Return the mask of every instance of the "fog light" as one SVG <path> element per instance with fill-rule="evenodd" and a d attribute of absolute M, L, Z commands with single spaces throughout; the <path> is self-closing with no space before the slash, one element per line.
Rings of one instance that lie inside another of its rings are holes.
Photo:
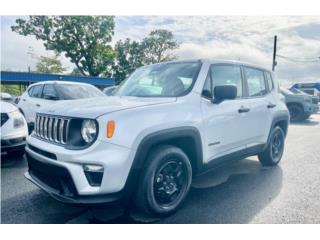
<path fill-rule="evenodd" d="M 84 165 L 83 167 L 85 175 L 87 179 L 89 184 L 92 186 L 100 186 L 101 184 L 104 170 L 103 166 L 99 165 Z"/>

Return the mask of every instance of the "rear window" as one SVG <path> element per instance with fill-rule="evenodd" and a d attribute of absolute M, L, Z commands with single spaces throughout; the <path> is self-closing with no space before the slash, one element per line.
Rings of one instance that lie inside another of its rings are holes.
<path fill-rule="evenodd" d="M 246 67 L 244 69 L 247 81 L 248 89 L 249 93 L 249 97 L 256 97 L 265 95 L 267 92 L 266 85 L 263 72 L 262 70 Z"/>
<path fill-rule="evenodd" d="M 88 98 L 99 97 L 106 96 L 100 90 L 93 86 L 89 85 L 85 85 L 67 84 L 57 84 L 56 87 L 57 92 L 60 94 L 61 98 L 65 100 L 79 99 Z"/>

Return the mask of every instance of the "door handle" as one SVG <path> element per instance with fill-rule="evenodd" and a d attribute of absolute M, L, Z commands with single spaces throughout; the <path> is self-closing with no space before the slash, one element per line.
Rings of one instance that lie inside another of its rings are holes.
<path fill-rule="evenodd" d="M 242 106 L 239 110 L 238 108 L 238 112 L 241 113 L 249 112 L 251 110 L 248 108 L 246 108 Z"/>
<path fill-rule="evenodd" d="M 24 101 L 26 101 L 26 99 L 21 99 Z"/>
<path fill-rule="evenodd" d="M 40 107 L 40 104 L 36 104 L 37 107 Z"/>
<path fill-rule="evenodd" d="M 267 108 L 270 108 L 268 109 L 276 107 L 276 104 L 268 103 Z"/>

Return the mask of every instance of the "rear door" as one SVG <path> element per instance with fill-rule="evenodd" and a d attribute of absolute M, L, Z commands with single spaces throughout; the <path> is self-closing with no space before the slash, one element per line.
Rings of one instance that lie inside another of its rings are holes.
<path fill-rule="evenodd" d="M 272 120 L 272 113 L 270 112 L 273 108 L 272 104 L 275 104 L 270 96 L 270 92 L 268 89 L 267 81 L 265 78 L 265 74 L 263 70 L 256 68 L 244 66 L 243 71 L 245 79 L 246 89 L 246 105 L 251 109 L 248 113 L 248 123 L 250 127 L 250 134 L 248 134 L 247 144 L 247 148 L 259 145 L 265 144 L 269 133 Z"/>

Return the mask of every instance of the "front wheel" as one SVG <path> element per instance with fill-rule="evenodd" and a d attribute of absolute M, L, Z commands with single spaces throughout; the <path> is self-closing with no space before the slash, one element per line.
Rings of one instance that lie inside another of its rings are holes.
<path fill-rule="evenodd" d="M 272 129 L 272 130 L 267 148 L 261 153 L 258 155 L 259 161 L 260 161 L 262 165 L 268 166 L 272 166 L 277 165 L 280 161 L 282 157 L 284 149 L 284 145 L 285 135 L 283 130 L 278 126 Z"/>
<path fill-rule="evenodd" d="M 163 145 L 158 147 L 150 154 L 139 183 L 136 195 L 136 204 L 138 209 L 151 216 L 161 216 L 168 215 L 177 210 L 177 209 L 185 198 L 191 186 L 192 174 L 192 170 L 190 162 L 187 155 L 179 148 L 167 145 Z"/>

